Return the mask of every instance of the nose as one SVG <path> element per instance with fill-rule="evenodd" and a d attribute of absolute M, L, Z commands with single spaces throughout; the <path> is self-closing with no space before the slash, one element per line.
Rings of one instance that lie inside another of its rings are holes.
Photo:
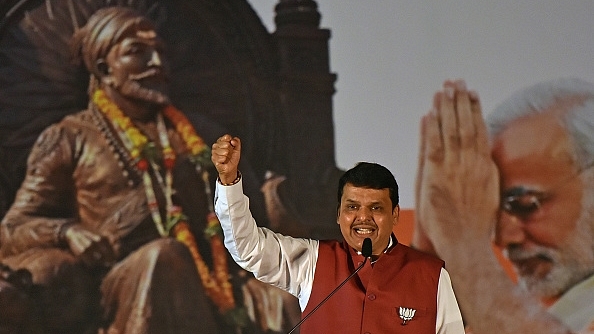
<path fill-rule="evenodd" d="M 520 244 L 525 241 L 526 235 L 522 219 L 518 216 L 512 215 L 502 210 L 499 219 L 496 225 L 495 236 L 495 242 L 498 246 L 502 247 L 506 247 L 512 244 Z"/>
<path fill-rule="evenodd" d="M 357 214 L 357 218 L 361 221 L 366 221 L 371 220 L 371 218 L 372 214 L 370 209 L 364 206 L 363 206 L 358 210 Z"/>
<path fill-rule="evenodd" d="M 162 64 L 161 58 L 159 54 L 156 50 L 153 50 L 152 55 L 151 53 L 151 58 L 148 63 L 148 66 L 161 66 Z"/>

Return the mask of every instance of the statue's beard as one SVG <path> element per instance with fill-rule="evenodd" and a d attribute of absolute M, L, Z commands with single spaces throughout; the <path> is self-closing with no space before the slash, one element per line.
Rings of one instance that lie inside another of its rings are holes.
<path fill-rule="evenodd" d="M 142 81 L 150 81 L 151 78 L 160 75 L 158 71 L 154 69 L 149 69 L 149 70 L 139 74 L 132 74 L 128 76 L 127 80 L 118 85 L 119 84 L 114 84 L 114 86 L 123 96 L 134 99 L 143 101 L 154 104 L 163 105 L 171 104 L 169 97 L 166 93 L 164 87 L 165 77 L 160 82 L 162 87 L 157 87 L 153 88 L 146 85 L 141 84 Z"/>
<path fill-rule="evenodd" d="M 160 105 L 165 105 L 170 103 L 169 96 L 159 90 L 143 87 L 138 81 L 132 80 L 126 80 L 123 84 L 120 89 L 121 94 L 127 97 L 144 101 Z"/>

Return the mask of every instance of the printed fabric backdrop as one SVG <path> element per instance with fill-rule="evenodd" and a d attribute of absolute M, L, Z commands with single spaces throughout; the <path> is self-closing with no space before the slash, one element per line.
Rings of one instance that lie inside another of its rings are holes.
<path fill-rule="evenodd" d="M 330 70 L 331 29 L 320 27 L 321 14 L 315 1 L 280 0 L 274 4 L 274 32 L 269 32 L 247 0 L 149 0 L 27 1 L 7 0 L 0 3 L 0 216 L 3 220 L 0 243 L 0 333 L 112 333 L 108 321 L 118 322 L 101 301 L 97 288 L 109 270 L 80 270 L 78 262 L 68 262 L 68 247 L 60 241 L 60 224 L 84 221 L 76 210 L 81 204 L 66 196 L 48 196 L 48 188 L 22 185 L 26 175 L 45 175 L 47 160 L 61 152 L 51 132 L 37 140 L 47 128 L 89 107 L 89 73 L 83 64 L 72 61 L 72 37 L 98 9 L 113 6 L 131 7 L 154 22 L 167 47 L 166 55 L 171 68 L 171 99 L 209 147 L 224 132 L 242 137 L 242 175 L 252 211 L 259 224 L 288 235 L 323 239 L 340 237 L 336 222 L 336 183 L 343 170 L 336 164 L 334 103 L 337 75 Z M 491 136 L 489 156 L 475 165 L 451 169 L 455 182 L 425 173 L 422 181 L 442 186 L 443 193 L 422 193 L 412 204 L 404 206 L 395 233 L 401 242 L 444 258 L 469 333 L 594 333 L 594 212 L 592 198 L 594 151 L 594 90 L 591 83 L 565 77 L 512 94 L 512 100 L 499 106 L 502 117 L 488 116 L 486 130 Z M 222 286 L 229 281 L 233 303 L 223 305 L 215 293 L 206 293 L 197 310 L 167 308 L 175 317 L 201 317 L 205 328 L 214 325 L 220 333 L 286 333 L 300 318 L 296 299 L 279 290 L 262 286 L 233 263 L 206 219 L 214 179 L 191 168 L 180 172 L 175 191 L 185 197 L 184 214 L 201 216 L 189 230 L 196 240 L 196 251 L 200 258 L 195 277 L 180 277 L 173 283 L 204 287 L 209 271 L 223 273 Z M 121 209 L 114 211 L 100 232 L 127 255 L 127 263 L 148 239 L 132 223 L 150 215 L 144 191 L 119 196 Z M 115 164 L 126 152 L 106 155 L 86 156 L 85 164 L 96 165 L 105 182 L 88 194 L 100 210 L 112 204 L 103 192 L 126 187 L 126 173 L 135 174 L 122 163 L 116 174 L 104 173 L 104 165 Z M 35 213 L 23 211 L 22 241 L 6 240 L 15 229 L 12 211 L 29 201 L 46 209 Z M 44 183 L 67 192 L 83 181 L 75 170 L 67 169 Z M 49 271 L 62 271 L 85 280 L 57 281 L 40 286 Z M 427 85 L 414 81 L 417 90 L 431 91 L 438 83 Z M 397 133 L 385 142 L 412 143 Z M 410 174 L 403 192 L 416 194 Z M 168 286 L 138 292 L 168 294 Z M 84 127 L 60 130 L 75 135 L 88 130 Z M 131 265 L 130 273 L 143 273 L 143 263 Z M 450 75 L 450 71 L 433 64 L 436 75 Z M 479 182 L 496 179 L 499 187 L 490 188 Z M 148 313 L 137 316 L 143 321 L 153 326 Z M 139 185 L 143 176 L 131 176 L 130 183 Z M 60 288 L 64 285 L 75 286 L 73 295 Z M 423 106 L 429 106 L 433 93 L 427 93 Z M 481 198 L 494 205 L 472 205 Z M 531 116 L 518 116 L 522 110 L 531 110 Z M 425 134 L 414 132 L 422 142 Z M 35 158 L 29 158 L 35 144 Z"/>

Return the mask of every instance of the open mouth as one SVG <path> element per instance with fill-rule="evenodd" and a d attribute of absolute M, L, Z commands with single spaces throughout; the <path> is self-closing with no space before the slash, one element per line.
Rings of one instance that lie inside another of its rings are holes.
<path fill-rule="evenodd" d="M 353 230 L 357 235 L 361 235 L 364 236 L 369 235 L 376 231 L 376 229 L 372 227 L 366 227 L 360 226 L 362 227 L 354 227 Z"/>

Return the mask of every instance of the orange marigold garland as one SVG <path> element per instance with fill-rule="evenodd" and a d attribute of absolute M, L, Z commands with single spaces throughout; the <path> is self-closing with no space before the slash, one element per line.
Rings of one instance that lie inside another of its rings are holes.
<path fill-rule="evenodd" d="M 226 251 L 220 236 L 222 234 L 220 223 L 215 215 L 212 211 L 208 216 L 208 226 L 205 232 L 206 236 L 210 242 L 214 259 L 215 266 L 214 267 L 214 275 L 216 279 L 222 287 L 222 291 L 227 299 L 233 299 L 231 284 L 228 279 L 227 267 L 227 260 Z"/>
<path fill-rule="evenodd" d="M 209 269 L 202 258 L 197 246 L 196 241 L 186 220 L 178 223 L 172 228 L 176 239 L 186 245 L 190 251 L 197 266 L 199 275 L 205 289 L 206 293 L 218 307 L 220 312 L 224 313 L 235 308 L 234 298 L 232 292 L 232 287 L 228 279 L 228 274 L 226 269 L 216 263 L 220 258 L 224 258 L 224 262 L 226 267 L 226 256 L 224 249 L 220 249 L 221 241 L 219 236 L 213 236 L 211 240 L 211 248 L 215 262 L 215 269 L 214 275 L 210 273 Z"/>
<path fill-rule="evenodd" d="M 236 309 L 232 286 L 229 279 L 226 251 L 222 242 L 220 223 L 213 210 L 212 203 L 209 202 L 209 213 L 207 217 L 208 224 L 205 233 L 211 248 L 213 260 L 213 272 L 211 272 L 200 253 L 194 236 L 180 207 L 173 205 L 171 200 L 172 190 L 172 169 L 175 163 L 175 155 L 170 145 L 163 120 L 160 114 L 157 120 L 157 126 L 163 151 L 163 164 L 165 168 L 165 181 L 158 172 L 159 168 L 155 161 L 156 152 L 154 144 L 150 143 L 148 139 L 119 108 L 108 98 L 103 90 L 99 89 L 94 91 L 92 98 L 95 104 L 114 126 L 129 152 L 135 163 L 137 168 L 142 172 L 149 209 L 156 226 L 162 237 L 171 234 L 189 248 L 197 268 L 201 282 L 208 296 L 217 306 L 220 312 L 228 315 L 233 323 L 241 326 L 245 321 L 242 311 Z M 204 180 L 206 196 L 211 196 L 207 170 L 201 167 L 210 163 L 210 155 L 209 148 L 197 134 L 185 115 L 172 106 L 167 106 L 162 113 L 170 120 L 181 137 L 190 153 L 192 160 L 196 165 Z M 156 177 L 166 196 L 167 202 L 167 218 L 164 224 L 158 210 L 158 205 L 149 173 L 149 166 L 153 167 Z"/>
<path fill-rule="evenodd" d="M 190 122 L 183 113 L 171 105 L 167 106 L 163 111 L 164 115 L 173 123 L 177 131 L 181 136 L 190 152 L 192 158 L 195 159 L 194 163 L 198 163 L 204 166 L 210 164 L 210 152 L 209 148 L 202 139 L 202 138 L 198 136 Z"/>

